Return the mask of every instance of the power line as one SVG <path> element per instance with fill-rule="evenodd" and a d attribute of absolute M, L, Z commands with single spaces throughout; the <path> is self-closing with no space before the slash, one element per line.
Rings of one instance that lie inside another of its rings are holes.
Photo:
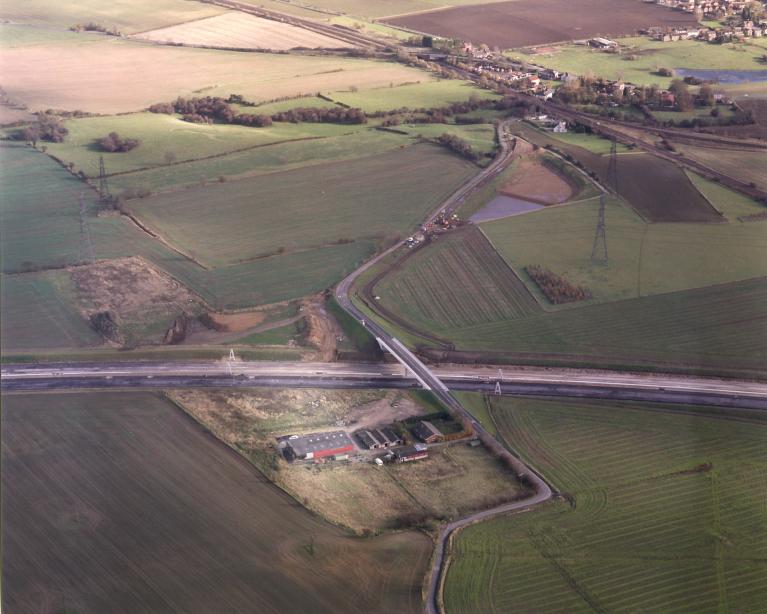
<path fill-rule="evenodd" d="M 592 264 L 597 264 L 608 265 L 608 250 L 606 236 L 606 221 L 605 217 L 606 199 L 606 194 L 604 190 L 600 196 L 600 200 L 597 225 L 592 248 L 591 259 Z M 618 196 L 617 158 L 617 142 L 613 139 L 611 145 L 610 156 L 607 173 L 606 189 Z"/>
<path fill-rule="evenodd" d="M 79 198 L 80 234 L 80 238 L 78 254 L 78 264 L 88 263 L 91 264 L 95 263 L 95 251 L 86 217 L 86 206 L 84 196 L 84 192 L 81 192 Z"/>
<path fill-rule="evenodd" d="M 98 189 L 102 203 L 111 200 L 111 195 L 109 189 L 103 156 L 102 154 L 99 159 L 99 185 Z"/>

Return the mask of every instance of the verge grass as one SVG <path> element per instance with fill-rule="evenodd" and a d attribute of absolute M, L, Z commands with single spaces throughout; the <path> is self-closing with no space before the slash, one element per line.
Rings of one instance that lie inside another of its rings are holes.
<path fill-rule="evenodd" d="M 765 599 L 767 538 L 761 528 L 767 520 L 763 501 L 767 491 L 764 475 L 767 464 L 767 422 L 759 412 L 612 402 L 574 402 L 522 399 L 491 399 L 494 415 L 507 442 L 566 494 L 565 501 L 555 501 L 530 512 L 491 520 L 464 529 L 457 537 L 445 589 L 446 612 L 470 612 L 530 608 L 540 611 L 639 611 L 659 609 L 669 612 L 755 611 Z"/>

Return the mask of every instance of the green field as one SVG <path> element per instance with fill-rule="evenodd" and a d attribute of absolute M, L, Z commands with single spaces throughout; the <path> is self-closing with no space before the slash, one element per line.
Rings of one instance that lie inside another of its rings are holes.
<path fill-rule="evenodd" d="M 81 170 L 90 177 L 98 177 L 99 157 L 103 155 L 107 174 L 126 173 L 154 167 L 167 167 L 169 163 L 218 157 L 234 152 L 267 146 L 287 141 L 332 138 L 367 130 L 366 126 L 350 126 L 334 124 L 288 123 L 275 123 L 271 127 L 259 128 L 218 124 L 196 124 L 181 120 L 180 116 L 152 113 L 138 113 L 123 115 L 74 119 L 66 122 L 69 133 L 63 143 L 45 143 L 48 153 L 68 163 L 73 162 L 76 170 Z M 121 137 L 138 139 L 141 145 L 128 152 L 104 153 L 97 141 L 112 132 L 117 132 Z M 170 173 L 176 172 L 175 166 L 165 169 Z"/>
<path fill-rule="evenodd" d="M 487 611 L 590 612 L 752 612 L 761 611 L 767 597 L 767 536 L 763 530 L 767 517 L 764 501 L 767 494 L 767 420 L 758 412 L 606 402 L 577 402 L 519 399 L 492 399 L 492 413 L 506 441 L 568 496 L 565 501 L 554 501 L 530 512 L 490 520 L 463 530 L 457 537 L 444 593 L 447 613 Z"/>
<path fill-rule="evenodd" d="M 618 39 L 622 47 L 622 54 L 612 54 L 596 51 L 581 45 L 568 44 L 559 46 L 554 53 L 537 54 L 517 50 L 511 53 L 514 57 L 558 70 L 581 75 L 590 74 L 608 79 L 621 80 L 639 85 L 657 84 L 666 87 L 672 79 L 653 74 L 660 68 L 755 70 L 764 69 L 758 60 L 760 48 L 751 44 L 729 44 L 717 45 L 694 41 L 659 42 L 642 36 Z M 632 55 L 637 57 L 633 60 L 626 59 Z"/>
<path fill-rule="evenodd" d="M 77 309 L 68 271 L 56 271 L 2 276 L 0 296 L 2 300 L 2 351 L 26 349 L 33 350 L 41 348 L 69 348 L 93 346 L 102 344 L 102 337 L 94 331 Z"/>
<path fill-rule="evenodd" d="M 484 223 L 482 229 L 507 262 L 520 274 L 527 265 L 540 264 L 577 285 L 589 287 L 596 301 L 607 301 L 646 296 L 759 277 L 767 274 L 767 238 L 761 225 L 736 222 L 719 224 L 647 224 L 629 208 L 612 200 L 608 200 L 606 216 L 609 265 L 592 264 L 590 259 L 599 206 L 597 200 L 560 207 L 544 209 L 527 214 Z M 726 211 L 728 203 L 718 203 Z"/>
<path fill-rule="evenodd" d="M 674 147 L 683 154 L 692 159 L 697 160 L 710 167 L 728 175 L 749 183 L 753 182 L 764 190 L 767 185 L 764 175 L 764 170 L 767 166 L 767 154 L 764 150 L 756 151 L 740 151 L 715 148 L 709 148 L 697 147 L 674 143 Z M 719 187 L 720 191 L 724 189 Z"/>
<path fill-rule="evenodd" d="M 464 102 L 473 97 L 482 99 L 497 98 L 497 94 L 460 80 L 446 79 L 435 81 L 429 81 L 419 78 L 418 82 L 379 88 L 356 91 L 340 91 L 329 94 L 332 99 L 351 107 L 360 108 L 367 112 L 386 111 L 406 108 L 412 110 L 442 107 L 454 102 Z"/>
<path fill-rule="evenodd" d="M 395 130 L 402 130 L 413 136 L 429 139 L 436 139 L 445 133 L 457 136 L 470 145 L 476 152 L 487 157 L 492 157 L 497 149 L 494 127 L 490 124 L 469 124 L 465 125 L 445 124 L 431 124 L 406 124 L 397 126 Z"/>
<path fill-rule="evenodd" d="M 211 158 L 190 161 L 170 166 L 159 166 L 152 169 L 121 174 L 110 178 L 110 187 L 114 193 L 118 194 L 127 189 L 145 188 L 152 191 L 172 189 L 182 186 L 199 186 L 204 183 L 218 181 L 222 178 L 244 178 L 331 162 L 365 157 L 397 148 L 411 143 L 413 139 L 396 133 L 378 131 L 373 128 L 361 129 L 347 125 L 348 131 L 337 136 L 318 137 L 299 141 L 286 141 L 256 147 Z M 318 134 L 324 130 L 319 127 Z"/>
<path fill-rule="evenodd" d="M 582 148 L 599 155 L 605 155 L 611 153 L 611 141 L 594 134 L 570 132 L 564 133 L 544 132 L 540 131 L 545 135 L 556 141 Z M 623 153 L 630 152 L 629 148 L 622 144 L 616 144 L 616 153 Z"/>
<path fill-rule="evenodd" d="M 372 291 L 381 298 L 376 305 L 403 320 L 395 334 L 402 335 L 402 328 L 418 330 L 451 341 L 471 360 L 498 360 L 504 362 L 541 362 L 548 364 L 620 365 L 633 368 L 686 369 L 729 372 L 763 372 L 767 359 L 767 323 L 763 306 L 767 300 L 767 277 L 740 282 L 598 304 L 574 303 L 565 309 L 546 311 L 532 300 L 520 281 L 510 278 L 511 270 L 495 264 L 499 257 L 474 237 L 467 239 L 460 235 L 445 235 L 436 243 L 420 250 L 401 267 L 395 267 Z M 440 357 L 449 361 L 454 357 L 448 353 Z"/>
<path fill-rule="evenodd" d="M 64 169 L 39 152 L 19 145 L 3 144 L 0 148 L 0 213 L 2 217 L 2 240 L 0 244 L 3 271 L 29 270 L 39 266 L 61 266 L 75 262 L 78 256 L 79 234 L 79 194 L 83 194 L 89 213 L 95 209 L 95 198 L 93 192 Z"/>
<path fill-rule="evenodd" d="M 443 236 L 435 243 L 419 250 L 372 289 L 375 295 L 380 297 L 379 304 L 403 317 L 420 328 L 447 331 L 484 323 L 508 320 L 535 314 L 541 311 L 534 298 L 526 290 L 514 273 L 485 239 L 476 227 L 470 227 L 461 232 Z"/>
<path fill-rule="evenodd" d="M 433 145 L 417 145 L 396 152 L 367 157 L 341 164 L 331 164 L 267 175 L 252 179 L 212 185 L 190 192 L 178 192 L 129 202 L 130 209 L 148 225 L 185 252 L 212 266 L 223 266 L 271 255 L 309 250 L 360 239 L 377 240 L 407 232 L 414 227 L 459 184 L 474 173 L 471 164 Z"/>
<path fill-rule="evenodd" d="M 115 28 L 124 34 L 134 33 L 203 18 L 223 13 L 224 9 L 208 4 L 178 0 L 113 0 L 106 3 L 99 0 L 79 0 L 75 2 L 61 2 L 57 0 L 8 0 L 3 2 L 0 12 L 0 17 L 11 20 L 15 22 L 40 26 L 68 28 L 77 24 L 95 23 L 111 29 Z"/>

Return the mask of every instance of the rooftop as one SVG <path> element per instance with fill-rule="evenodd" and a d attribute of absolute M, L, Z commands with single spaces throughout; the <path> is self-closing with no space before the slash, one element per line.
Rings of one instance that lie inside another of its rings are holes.
<path fill-rule="evenodd" d="M 334 432 L 314 433 L 303 435 L 293 435 L 287 438 L 286 442 L 293 450 L 296 455 L 300 457 L 307 455 L 308 453 L 354 445 L 352 441 L 346 432 L 342 431 L 332 431 Z"/>

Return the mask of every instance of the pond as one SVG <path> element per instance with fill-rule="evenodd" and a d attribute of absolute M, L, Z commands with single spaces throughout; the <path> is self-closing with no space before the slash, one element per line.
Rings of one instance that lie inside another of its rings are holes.
<path fill-rule="evenodd" d="M 712 81 L 725 84 L 737 84 L 762 81 L 767 81 L 767 70 L 744 70 L 692 69 L 676 68 L 675 75 L 682 78 L 687 77 L 692 77 L 708 81 Z"/>
<path fill-rule="evenodd" d="M 498 219 L 521 214 L 545 208 L 542 205 L 521 199 L 503 195 L 499 195 L 494 198 L 475 214 L 471 216 L 470 220 L 476 223 Z"/>

